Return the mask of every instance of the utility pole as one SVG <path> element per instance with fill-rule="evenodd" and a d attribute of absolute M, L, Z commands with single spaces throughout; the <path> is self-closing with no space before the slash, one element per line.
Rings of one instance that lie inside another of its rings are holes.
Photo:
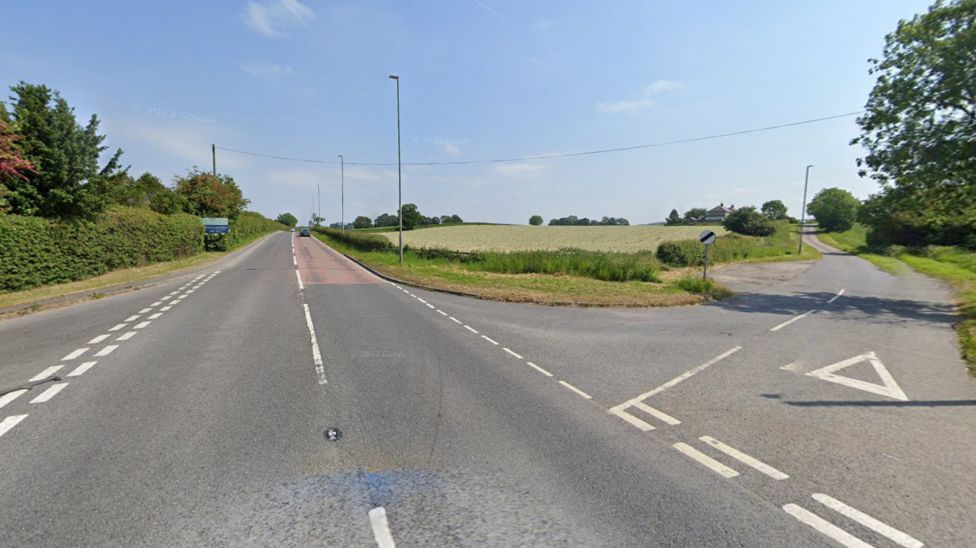
<path fill-rule="evenodd" d="M 341 217 L 342 233 L 345 229 L 344 216 L 344 159 L 342 154 L 338 155 L 340 160 L 341 186 Z"/>
<path fill-rule="evenodd" d="M 398 207 L 399 229 L 399 263 L 403 265 L 403 233 L 402 210 L 402 171 L 401 152 L 400 129 L 400 111 L 399 88 L 399 76 L 390 74 L 389 78 L 396 81 L 397 118 L 397 138 L 398 160 Z"/>
<path fill-rule="evenodd" d="M 805 220 L 805 213 L 807 193 L 807 188 L 810 169 L 815 166 L 811 165 L 806 166 L 805 174 L 803 198 L 801 212 L 801 217 L 799 229 L 799 238 L 798 255 L 802 254 L 803 242 L 803 236 Z"/>
<path fill-rule="evenodd" d="M 212 143 L 212 168 L 213 176 L 215 177 L 217 176 L 216 159 L 216 152 L 215 145 L 216 144 Z"/>

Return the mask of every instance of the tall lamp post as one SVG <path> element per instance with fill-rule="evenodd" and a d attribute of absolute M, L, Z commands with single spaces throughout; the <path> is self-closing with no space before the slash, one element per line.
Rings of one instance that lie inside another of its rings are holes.
<path fill-rule="evenodd" d="M 810 170 L 814 165 L 807 165 L 805 171 L 804 188 L 801 212 L 801 217 L 799 229 L 799 238 L 798 255 L 802 254 L 803 242 L 802 238 L 804 232 L 805 216 L 808 181 Z"/>
<path fill-rule="evenodd" d="M 344 216 L 344 159 L 342 154 L 338 155 L 340 162 L 341 186 L 341 215 L 342 233 L 345 229 Z"/>
<path fill-rule="evenodd" d="M 399 231 L 399 262 L 402 266 L 403 260 L 403 234 L 402 211 L 402 170 L 401 155 L 400 132 L 400 112 L 399 89 L 399 75 L 390 75 L 389 78 L 396 81 L 397 115 L 397 138 L 398 160 L 398 209 Z"/>

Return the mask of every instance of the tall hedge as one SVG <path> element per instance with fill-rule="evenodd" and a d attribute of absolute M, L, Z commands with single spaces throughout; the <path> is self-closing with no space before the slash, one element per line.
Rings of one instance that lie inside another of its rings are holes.
<path fill-rule="evenodd" d="M 203 228 L 198 217 L 186 214 L 164 215 L 142 208 L 119 208 L 106 211 L 93 221 L 60 222 L 43 218 L 9 215 L 0 217 L 0 291 L 14 291 L 45 285 L 74 281 L 102 274 L 115 269 L 134 267 L 186 257 L 202 251 Z"/>
<path fill-rule="evenodd" d="M 225 235 L 207 235 L 207 248 L 213 250 L 230 250 L 250 242 L 257 237 L 278 230 L 284 230 L 286 226 L 276 221 L 271 220 L 256 212 L 243 211 L 236 218 L 229 221 L 230 232 Z"/>

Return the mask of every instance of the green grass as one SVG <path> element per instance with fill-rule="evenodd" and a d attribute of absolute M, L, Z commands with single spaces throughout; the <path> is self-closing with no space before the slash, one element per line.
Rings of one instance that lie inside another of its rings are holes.
<path fill-rule="evenodd" d="M 967 362 L 971 372 L 976 376 L 976 252 L 970 251 L 955 247 L 934 246 L 918 249 L 910 249 L 894 246 L 886 250 L 871 250 L 866 243 L 866 228 L 860 224 L 850 230 L 843 232 L 822 234 L 818 235 L 819 239 L 828 245 L 857 255 L 870 261 L 886 271 L 897 274 L 910 268 L 929 276 L 949 282 L 956 289 L 956 298 L 961 320 L 956 327 L 963 357 Z"/>

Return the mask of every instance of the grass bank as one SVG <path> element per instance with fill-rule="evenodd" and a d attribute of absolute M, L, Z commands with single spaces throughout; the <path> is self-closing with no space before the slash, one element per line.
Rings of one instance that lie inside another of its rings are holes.
<path fill-rule="evenodd" d="M 938 246 L 930 246 L 915 249 L 898 246 L 891 246 L 885 249 L 870 249 L 866 243 L 866 228 L 858 225 L 848 231 L 823 234 L 818 236 L 824 243 L 865 258 L 887 271 L 897 274 L 910 268 L 929 276 L 947 281 L 953 286 L 956 292 L 956 299 L 961 320 L 956 326 L 959 337 L 962 356 L 967 362 L 971 372 L 976 376 L 976 252 L 956 247 Z"/>

